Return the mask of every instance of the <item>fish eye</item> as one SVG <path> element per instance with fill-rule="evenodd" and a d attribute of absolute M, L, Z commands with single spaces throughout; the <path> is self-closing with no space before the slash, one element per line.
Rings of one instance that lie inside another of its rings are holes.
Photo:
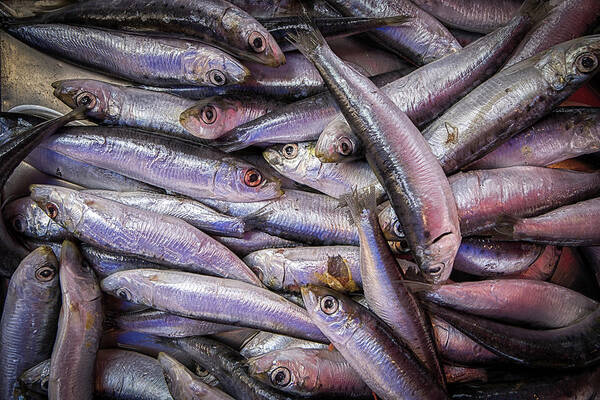
<path fill-rule="evenodd" d="M 291 381 L 291 375 L 289 369 L 285 367 L 278 367 L 271 372 L 270 377 L 272 383 L 277 386 L 282 387 L 287 386 Z"/>
<path fill-rule="evenodd" d="M 353 145 L 351 141 L 348 137 L 344 136 L 339 139 L 338 144 L 338 153 L 342 155 L 347 156 L 351 154 L 353 150 Z"/>
<path fill-rule="evenodd" d="M 19 215 L 15 217 L 12 221 L 12 226 L 16 233 L 22 233 L 25 231 L 26 227 L 23 217 Z"/>
<path fill-rule="evenodd" d="M 97 97 L 92 94 L 88 92 L 83 92 L 79 94 L 78 94 L 75 99 L 76 105 L 79 106 L 85 105 L 87 109 L 91 109 L 94 108 L 97 102 Z"/>
<path fill-rule="evenodd" d="M 212 124 L 216 121 L 217 117 L 217 113 L 215 108 L 211 105 L 206 105 L 201 111 L 201 118 L 204 123 L 208 124 Z"/>
<path fill-rule="evenodd" d="M 266 47 L 266 43 L 265 39 L 262 34 L 256 31 L 255 31 L 250 34 L 248 41 L 249 43 L 254 52 L 260 53 L 264 51 Z"/>
<path fill-rule="evenodd" d="M 118 297 L 126 301 L 131 301 L 132 296 L 130 291 L 126 288 L 120 288 L 116 290 L 115 293 Z"/>
<path fill-rule="evenodd" d="M 46 282 L 52 280 L 52 279 L 55 275 L 56 271 L 55 270 L 52 266 L 46 265 L 39 268 L 35 271 L 35 276 L 38 281 L 42 282 Z"/>
<path fill-rule="evenodd" d="M 334 297 L 330 295 L 327 295 L 322 298 L 320 302 L 320 307 L 323 312 L 328 315 L 330 315 L 334 313 L 338 310 L 339 304 L 338 300 Z"/>
<path fill-rule="evenodd" d="M 244 184 L 250 187 L 255 187 L 259 185 L 262 181 L 262 176 L 258 170 L 254 169 L 249 169 L 245 172 L 243 180 Z"/>
<path fill-rule="evenodd" d="M 282 149 L 282 153 L 284 157 L 288 159 L 292 159 L 296 157 L 298 153 L 298 145 L 296 144 L 286 144 Z"/>
<path fill-rule="evenodd" d="M 50 202 L 46 204 L 45 209 L 45 210 L 47 214 L 51 219 L 55 219 L 57 217 L 58 213 L 58 208 L 54 203 L 50 203 Z"/>
<path fill-rule="evenodd" d="M 226 83 L 226 79 L 225 75 L 221 71 L 214 69 L 208 72 L 209 79 L 211 83 L 217 86 L 221 86 L 225 84 Z"/>
<path fill-rule="evenodd" d="M 591 53 L 584 53 L 577 58 L 576 63 L 576 67 L 579 72 L 584 73 L 588 73 L 594 70 L 598 67 L 598 60 L 595 54 Z"/>
<path fill-rule="evenodd" d="M 49 391 L 48 390 L 49 383 L 49 379 L 46 377 L 40 381 L 40 388 L 45 392 Z"/>

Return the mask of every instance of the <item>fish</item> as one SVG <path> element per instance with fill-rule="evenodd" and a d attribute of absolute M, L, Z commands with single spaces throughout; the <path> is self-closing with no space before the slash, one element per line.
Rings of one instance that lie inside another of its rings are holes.
<path fill-rule="evenodd" d="M 48 389 L 48 399 L 81 400 L 93 398 L 95 360 L 102 333 L 103 313 L 99 283 L 92 269 L 83 262 L 81 254 L 73 242 L 66 240 L 62 243 L 60 261 L 60 270 L 59 274 L 62 299 L 56 339 L 52 351 Z"/>
<path fill-rule="evenodd" d="M 88 27 L 59 24 L 34 24 L 9 27 L 8 31 L 11 35 L 43 52 L 93 70 L 99 70 L 109 75 L 140 84 L 159 86 L 184 86 L 188 85 L 211 86 L 218 86 L 243 82 L 249 74 L 248 69 L 233 57 L 214 47 L 197 42 L 179 39 L 159 38 L 150 36 Z M 82 95 L 81 101 L 87 97 Z"/>
<path fill-rule="evenodd" d="M 101 284 L 103 291 L 125 300 L 146 305 L 159 310 L 187 317 L 225 324 L 259 329 L 315 341 L 327 341 L 317 327 L 310 321 L 304 309 L 276 294 L 267 290 L 244 282 L 171 270 L 167 271 L 147 269 L 138 269 L 118 272 L 103 279 Z M 172 300 L 186 298 L 189 301 L 181 302 Z"/>
<path fill-rule="evenodd" d="M 405 285 L 421 300 L 430 302 L 470 314 L 488 318 L 510 324 L 539 329 L 553 329 L 566 327 L 578 321 L 597 309 L 599 304 L 595 301 L 577 292 L 549 282 L 521 279 L 490 279 L 485 281 L 456 283 L 438 286 L 434 286 L 423 283 L 407 281 Z"/>
<path fill-rule="evenodd" d="M 521 272 L 504 276 L 506 278 L 530 279 L 535 280 L 545 281 L 551 278 L 556 270 L 562 254 L 562 248 L 557 246 L 545 246 L 538 258 L 525 270 Z"/>
<path fill-rule="evenodd" d="M 256 201 L 276 198 L 281 195 L 279 184 L 265 179 L 259 170 L 249 163 L 207 147 L 152 134 L 144 131 L 123 127 L 68 127 L 55 136 L 44 142 L 43 147 L 79 161 L 110 170 L 137 180 L 197 199 L 202 198 L 213 198 L 231 201 Z"/>
<path fill-rule="evenodd" d="M 365 383 L 382 399 L 418 398 L 437 399 L 445 399 L 446 395 L 435 379 L 404 343 L 395 338 L 392 332 L 385 323 L 365 308 L 345 296 L 330 289 L 316 286 L 304 286 L 301 291 L 308 313 L 313 321 L 329 339 L 350 365 L 360 376 Z"/>
<path fill-rule="evenodd" d="M 535 166 L 546 166 L 582 155 L 600 151 L 600 108 L 588 107 L 560 107 L 532 126 L 520 132 L 494 150 L 469 165 L 467 169 L 487 169 L 526 165 Z"/>
<path fill-rule="evenodd" d="M 125 205 L 179 218 L 193 226 L 207 233 L 217 235 L 238 237 L 242 236 L 246 229 L 244 223 L 241 219 L 222 214 L 199 202 L 180 196 L 173 196 L 156 193 L 140 192 L 122 192 L 99 190 L 85 190 L 84 193 L 88 193 L 95 196 L 118 202 Z"/>
<path fill-rule="evenodd" d="M 167 2 L 155 0 L 150 2 L 139 0 L 129 1 L 124 0 L 94 1 L 75 3 L 40 16 L 13 22 L 15 23 L 32 22 L 45 24 L 62 23 L 77 25 L 86 25 L 140 32 L 155 32 L 192 38 L 218 47 L 241 58 L 262 63 L 276 67 L 285 63 L 285 57 L 275 40 L 262 25 L 241 9 L 224 0 L 211 0 L 200 4 L 189 0 L 171 0 Z"/>
<path fill-rule="evenodd" d="M 210 398 L 216 400 L 234 400 L 232 397 L 213 387 L 205 383 L 174 358 L 164 353 L 159 353 L 158 357 L 158 361 L 162 367 L 169 390 L 173 396 L 174 400 L 190 400 Z"/>
<path fill-rule="evenodd" d="M 260 18 L 264 18 L 280 16 L 296 16 L 305 12 L 312 16 L 317 16 L 340 17 L 339 13 L 334 9 L 324 0 L 312 0 L 306 4 L 296 0 L 277 0 L 268 2 L 264 2 L 259 0 L 233 0 L 232 3 L 243 9 L 253 16 Z"/>
<path fill-rule="evenodd" d="M 403 226 L 416 263 L 427 278 L 437 282 L 447 280 L 452 269 L 452 264 L 461 240 L 457 209 L 445 174 L 429 149 L 422 135 L 406 115 L 382 92 L 370 81 L 341 62 L 328 46 L 317 30 L 295 34 L 291 39 L 303 54 L 317 66 L 344 114 L 367 145 L 367 160 L 384 188 Z M 399 130 L 404 131 L 401 136 L 394 134 Z"/>
<path fill-rule="evenodd" d="M 303 243 L 296 242 L 278 237 L 258 230 L 251 230 L 244 233 L 240 238 L 221 236 L 214 236 L 213 238 L 227 247 L 238 256 L 243 257 L 255 251 L 267 248 L 276 247 L 294 247 L 301 246 Z"/>
<path fill-rule="evenodd" d="M 114 253 L 81 243 L 80 246 L 80 250 L 85 260 L 94 270 L 99 279 L 101 279 L 113 273 L 124 270 L 143 268 L 152 268 L 157 269 L 166 268 L 167 266 L 151 262 L 137 257 L 124 255 L 119 253 Z"/>
<path fill-rule="evenodd" d="M 60 303 L 60 292 L 58 274 L 59 265 L 55 255 L 49 247 L 43 246 L 34 250 L 23 259 L 11 277 L 3 307 L 0 323 L 0 345 L 2 349 L 0 356 L 0 397 L 9 400 L 18 398 L 15 392 L 19 385 L 17 380 L 22 373 L 50 356 L 56 333 Z"/>
<path fill-rule="evenodd" d="M 514 239 L 536 243 L 572 246 L 595 246 L 600 245 L 600 234 L 598 227 L 600 212 L 600 196 L 592 199 L 581 201 L 577 203 L 560 207 L 544 214 L 533 217 L 523 218 L 500 217 L 496 229 L 502 235 Z"/>
<path fill-rule="evenodd" d="M 2 196 L 7 204 L 10 200 L 28 196 L 29 192 L 28 187 L 32 184 L 39 183 L 65 187 L 77 190 L 83 189 L 82 186 L 49 175 L 40 171 L 23 160 L 15 169 L 7 181 L 2 192 Z M 37 147 L 34 152 L 39 149 Z"/>
<path fill-rule="evenodd" d="M 280 392 L 261 382 L 253 379 L 246 370 L 246 359 L 233 349 L 228 346 L 211 339 L 202 337 L 195 337 L 193 338 L 181 338 L 175 340 L 176 344 L 184 351 L 188 353 L 195 361 L 206 369 L 218 379 L 222 388 L 226 393 L 235 398 L 253 400 L 273 400 L 294 399 L 283 392 Z"/>
<path fill-rule="evenodd" d="M 12 201 L 6 205 L 3 211 L 3 217 L 9 224 L 12 231 L 23 237 L 50 241 L 61 242 L 72 237 L 68 231 L 48 217 L 48 215 L 29 197 L 24 197 Z"/>
<path fill-rule="evenodd" d="M 31 189 L 32 197 L 51 219 L 60 224 L 80 240 L 105 250 L 143 258 L 148 261 L 155 262 L 186 270 L 240 279 L 251 284 L 262 286 L 261 282 L 243 262 L 225 247 L 200 230 L 177 218 L 139 209 L 86 193 L 51 186 L 33 185 Z"/>
<path fill-rule="evenodd" d="M 429 144 L 432 151 L 447 174 L 451 174 L 488 153 L 518 132 L 539 120 L 578 89 L 598 71 L 598 58 L 600 54 L 600 35 L 590 35 L 561 43 L 543 52 L 503 70 L 476 88 L 456 103 L 423 131 L 423 135 Z"/>
<path fill-rule="evenodd" d="M 484 33 L 488 33 L 507 24 L 523 3 L 521 0 L 503 0 L 495 2 L 482 2 L 470 0 L 454 0 L 450 1 L 436 0 L 413 0 L 416 5 L 436 18 L 446 26 L 471 32 Z"/>
<path fill-rule="evenodd" d="M 264 331 L 257 331 L 245 340 L 239 348 L 240 354 L 245 357 L 249 358 L 263 355 L 273 351 L 293 348 L 316 349 L 327 349 L 329 346 L 325 344 L 278 334 Z"/>

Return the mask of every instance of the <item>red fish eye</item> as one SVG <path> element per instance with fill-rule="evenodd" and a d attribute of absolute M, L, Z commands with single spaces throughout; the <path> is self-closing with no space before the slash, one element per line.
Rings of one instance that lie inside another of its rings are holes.
<path fill-rule="evenodd" d="M 58 207 L 53 203 L 47 203 L 45 207 L 45 210 L 47 214 L 51 219 L 55 219 L 57 217 L 58 213 Z"/>
<path fill-rule="evenodd" d="M 250 34 L 248 41 L 251 47 L 255 52 L 259 53 L 264 51 L 266 47 L 266 43 L 265 39 L 261 33 L 255 31 Z"/>
<path fill-rule="evenodd" d="M 97 101 L 96 97 L 92 94 L 88 92 L 83 92 L 78 95 L 77 96 L 75 100 L 77 106 L 80 106 L 85 105 L 87 109 L 91 109 L 95 107 Z"/>
<path fill-rule="evenodd" d="M 259 185 L 262 181 L 262 177 L 260 173 L 260 172 L 255 169 L 248 169 L 245 174 L 244 177 L 244 182 L 247 186 L 251 187 L 255 187 Z"/>
<path fill-rule="evenodd" d="M 204 123 L 208 124 L 212 124 L 216 121 L 217 117 L 217 113 L 215 108 L 211 105 L 206 105 L 201 111 L 201 118 Z"/>

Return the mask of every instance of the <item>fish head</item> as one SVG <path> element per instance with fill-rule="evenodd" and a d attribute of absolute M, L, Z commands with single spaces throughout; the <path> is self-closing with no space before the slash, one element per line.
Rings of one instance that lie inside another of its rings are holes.
<path fill-rule="evenodd" d="M 24 197 L 15 200 L 7 204 L 3 211 L 3 216 L 13 232 L 22 236 L 35 239 L 56 241 L 65 239 L 69 236 L 68 232 L 61 226 L 48 217 L 46 213 L 29 197 Z"/>
<path fill-rule="evenodd" d="M 94 271 L 90 266 L 83 258 L 76 244 L 69 240 L 64 240 L 61 247 L 60 270 L 60 280 L 63 293 L 68 293 L 72 298 L 76 298 L 81 302 L 91 302 L 99 300 L 101 297 L 100 287 Z"/>
<path fill-rule="evenodd" d="M 453 264 L 461 242 L 460 233 L 450 232 L 446 232 L 435 239 L 432 243 L 425 247 L 423 251 L 417 249 L 414 255 L 420 270 L 427 281 L 434 284 L 442 283 L 449 278 L 453 268 Z"/>
<path fill-rule="evenodd" d="M 149 306 L 153 306 L 153 298 L 155 290 L 155 283 L 160 282 L 159 270 L 143 269 L 138 269 L 136 270 L 130 270 L 120 271 L 110 275 L 101 281 L 101 287 L 102 291 L 125 301 L 138 304 L 143 304 Z"/>
<path fill-rule="evenodd" d="M 50 359 L 47 359 L 23 372 L 19 378 L 19 382 L 21 386 L 26 388 L 31 391 L 41 394 L 48 394 L 48 387 L 50 371 Z"/>
<path fill-rule="evenodd" d="M 232 56 L 218 49 L 207 46 L 202 47 L 198 46 L 191 46 L 184 55 L 182 64 L 184 77 L 191 84 L 196 85 L 216 87 L 243 83 L 248 77 L 251 72 L 241 63 Z"/>
<path fill-rule="evenodd" d="M 318 327 L 326 337 L 330 339 L 334 344 L 339 343 L 345 343 L 363 324 L 360 319 L 357 311 L 361 306 L 346 296 L 329 288 L 319 286 L 309 285 L 301 288 L 301 292 L 305 307 L 311 319 Z"/>
<path fill-rule="evenodd" d="M 378 218 L 381 229 L 386 239 L 392 241 L 404 241 L 406 240 L 402 225 L 397 217 L 395 212 L 393 208 L 389 202 L 385 202 L 380 206 L 381 210 L 379 211 Z"/>
<path fill-rule="evenodd" d="M 81 198 L 77 195 L 79 192 L 75 190 L 51 185 L 41 185 L 35 184 L 30 186 L 31 198 L 46 214 L 52 220 L 63 227 L 68 231 L 76 235 L 77 226 L 87 207 Z"/>
<path fill-rule="evenodd" d="M 219 137 L 237 126 L 240 119 L 245 117 L 245 115 L 240 115 L 240 110 L 244 110 L 242 100 L 231 96 L 224 97 L 219 96 L 205 99 L 200 101 L 180 114 L 179 121 L 184 128 L 194 136 L 206 139 L 215 139 Z"/>
<path fill-rule="evenodd" d="M 289 349 L 277 350 L 261 355 L 249 358 L 247 362 L 249 374 L 255 378 L 282 391 L 300 394 L 305 394 L 318 390 L 319 377 L 318 360 L 313 349 L 308 350 L 297 348 L 291 348 Z"/>
<path fill-rule="evenodd" d="M 270 180 L 257 168 L 251 164 L 228 156 L 224 156 L 222 165 L 217 172 L 215 178 L 215 185 L 220 187 L 221 193 L 225 198 L 222 199 L 233 202 L 250 202 L 274 199 L 283 195 L 279 181 Z"/>
<path fill-rule="evenodd" d="M 13 274 L 10 281 L 10 288 L 20 294 L 19 297 L 34 299 L 39 302 L 45 302 L 50 303 L 54 301 L 58 301 L 59 293 L 59 264 L 53 251 L 49 246 L 40 246 L 27 255 L 21 262 Z"/>
<path fill-rule="evenodd" d="M 325 128 L 320 135 L 316 145 L 315 152 L 316 157 L 323 163 L 345 162 L 360 158 L 362 153 L 362 144 L 359 138 L 355 135 L 343 116 L 342 115 L 329 123 Z"/>
<path fill-rule="evenodd" d="M 72 80 L 66 80 L 56 81 L 52 83 L 54 90 L 54 95 L 68 106 L 74 109 L 82 105 L 86 105 L 87 109 L 86 114 L 89 117 L 106 122 L 115 121 L 119 118 L 122 106 L 122 94 L 119 86 L 100 81 L 89 79 L 74 79 Z"/>
<path fill-rule="evenodd" d="M 255 251 L 247 255 L 243 260 L 265 285 L 271 289 L 276 290 L 283 290 L 285 274 L 285 257 L 283 254 L 284 249 L 266 249 Z"/>
<path fill-rule="evenodd" d="M 319 178 L 322 165 L 321 161 L 315 156 L 315 144 L 312 142 L 301 142 L 299 143 L 290 143 L 282 145 L 276 145 L 269 147 L 263 151 L 263 157 L 276 171 L 285 176 L 300 182 L 313 181 Z"/>

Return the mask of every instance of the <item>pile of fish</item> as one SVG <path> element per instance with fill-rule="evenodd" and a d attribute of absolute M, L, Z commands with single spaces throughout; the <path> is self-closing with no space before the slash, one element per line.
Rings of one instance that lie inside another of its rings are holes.
<path fill-rule="evenodd" d="M 600 391 L 600 108 L 573 103 L 572 95 L 581 88 L 591 94 L 589 83 L 600 68 L 600 35 L 593 35 L 600 12 L 599 0 L 278 0 L 87 0 L 24 16 L 2 3 L 0 24 L 6 33 L 51 56 L 115 78 L 109 82 L 74 77 L 42 86 L 74 110 L 48 120 L 29 114 L 2 112 L 0 141 L 2 318 L 0 324 L 0 399 L 244 399 L 597 399 Z"/>

